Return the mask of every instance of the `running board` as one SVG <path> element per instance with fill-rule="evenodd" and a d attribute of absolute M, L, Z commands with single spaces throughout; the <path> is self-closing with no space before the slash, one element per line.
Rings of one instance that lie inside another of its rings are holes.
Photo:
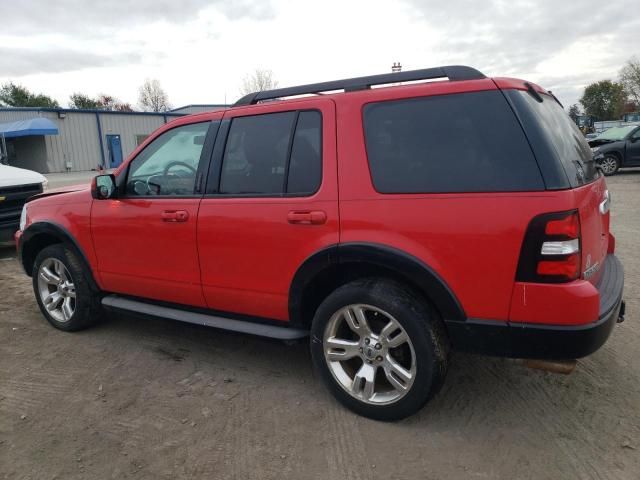
<path fill-rule="evenodd" d="M 291 340 L 303 338 L 309 335 L 308 331 L 300 329 L 270 325 L 238 320 L 217 316 L 194 312 L 142 302 L 114 295 L 107 295 L 102 300 L 102 306 L 108 308 L 179 321 L 243 333 L 283 340 Z"/>

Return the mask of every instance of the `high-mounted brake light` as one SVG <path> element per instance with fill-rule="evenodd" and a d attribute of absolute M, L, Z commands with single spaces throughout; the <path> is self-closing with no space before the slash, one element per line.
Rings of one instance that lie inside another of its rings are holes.
<path fill-rule="evenodd" d="M 548 213 L 536 216 L 529 224 L 524 240 L 521 251 L 516 280 L 524 282 L 553 283 L 568 282 L 579 278 L 581 270 L 581 240 L 580 221 L 577 209 L 572 211 Z"/>

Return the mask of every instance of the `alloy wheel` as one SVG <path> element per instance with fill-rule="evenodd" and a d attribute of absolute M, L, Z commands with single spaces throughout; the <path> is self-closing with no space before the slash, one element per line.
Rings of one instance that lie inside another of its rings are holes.
<path fill-rule="evenodd" d="M 395 403 L 409 392 L 416 376 L 416 359 L 413 346 L 407 333 L 393 316 L 379 308 L 363 304 L 354 304 L 343 307 L 332 316 L 326 326 L 323 341 L 323 348 L 326 363 L 334 378 L 343 389 L 353 397 L 365 403 L 379 405 Z"/>
<path fill-rule="evenodd" d="M 600 164 L 604 173 L 608 175 L 611 174 L 615 173 L 615 172 L 617 168 L 617 161 L 614 157 L 608 156 L 603 159 Z"/>
<path fill-rule="evenodd" d="M 40 265 L 38 272 L 38 288 L 41 301 L 44 306 L 53 319 L 59 322 L 68 322 L 72 317 L 75 311 L 76 305 L 76 292 L 74 283 L 72 278 L 64 264 L 59 260 L 55 258 L 47 258 Z"/>

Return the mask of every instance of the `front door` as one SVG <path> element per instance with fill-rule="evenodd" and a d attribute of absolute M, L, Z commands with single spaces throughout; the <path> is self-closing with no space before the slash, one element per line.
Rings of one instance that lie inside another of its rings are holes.
<path fill-rule="evenodd" d="M 106 135 L 109 155 L 109 168 L 116 168 L 121 164 L 123 159 L 122 152 L 120 135 Z"/>
<path fill-rule="evenodd" d="M 206 194 L 201 203 L 198 221 L 198 248 L 200 253 L 203 291 L 208 307 L 216 310 L 288 321 L 288 296 L 291 282 L 298 267 L 314 253 L 338 242 L 338 204 L 335 123 L 335 109 L 333 101 L 326 99 L 309 99 L 278 106 L 263 104 L 226 112 L 217 138 Z"/>
<path fill-rule="evenodd" d="M 94 200 L 92 208 L 91 227 L 100 277 L 105 291 L 195 306 L 204 306 L 201 289 L 196 240 L 197 213 L 201 195 L 196 193 L 196 180 L 210 157 L 202 147 L 210 125 L 217 127 L 215 123 L 203 122 L 178 126 L 162 132 L 138 154 L 121 174 L 126 176 L 126 183 L 116 199 Z"/>
<path fill-rule="evenodd" d="M 626 143 L 626 166 L 635 165 L 640 165 L 640 128 L 633 133 Z"/>

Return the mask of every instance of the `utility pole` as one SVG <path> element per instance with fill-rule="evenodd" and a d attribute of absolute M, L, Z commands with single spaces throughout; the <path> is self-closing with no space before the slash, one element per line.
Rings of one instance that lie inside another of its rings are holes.
<path fill-rule="evenodd" d="M 402 66 L 400 62 L 394 62 L 391 68 L 391 69 L 393 73 L 397 73 L 402 71 Z"/>

